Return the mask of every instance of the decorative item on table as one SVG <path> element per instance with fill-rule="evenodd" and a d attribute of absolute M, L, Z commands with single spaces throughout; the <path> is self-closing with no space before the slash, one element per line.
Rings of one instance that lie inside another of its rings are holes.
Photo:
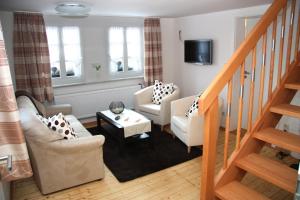
<path fill-rule="evenodd" d="M 119 101 L 114 101 L 110 103 L 109 108 L 112 113 L 117 114 L 121 114 L 124 110 L 125 106 L 123 102 Z"/>

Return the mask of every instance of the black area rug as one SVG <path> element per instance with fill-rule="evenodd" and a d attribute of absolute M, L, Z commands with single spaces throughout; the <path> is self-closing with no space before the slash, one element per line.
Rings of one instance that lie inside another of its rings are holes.
<path fill-rule="evenodd" d="M 124 182 L 159 171 L 178 164 L 192 159 L 202 155 L 202 150 L 197 147 L 193 147 L 190 153 L 187 153 L 187 148 L 178 138 L 174 139 L 169 133 L 161 132 L 159 126 L 152 126 L 152 141 L 148 138 L 143 140 L 133 139 L 126 140 L 125 150 L 120 153 L 118 142 L 110 135 L 114 132 L 101 130 L 94 128 L 88 128 L 92 135 L 101 134 L 105 136 L 105 140 L 103 152 L 104 160 L 106 165 L 120 182 Z"/>

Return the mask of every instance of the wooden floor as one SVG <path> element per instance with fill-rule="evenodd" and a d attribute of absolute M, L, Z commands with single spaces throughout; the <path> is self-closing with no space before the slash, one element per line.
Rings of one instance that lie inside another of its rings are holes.
<path fill-rule="evenodd" d="M 68 189 L 45 196 L 40 193 L 33 179 L 33 178 L 15 182 L 12 189 L 13 196 L 12 200 L 39 200 L 43 199 L 70 200 L 76 200 L 87 199 L 96 200 L 103 199 L 108 200 L 147 199 L 195 200 L 200 198 L 200 194 L 201 164 L 202 160 L 201 157 L 175 166 L 137 179 L 124 183 L 119 183 L 110 171 L 106 167 L 105 170 L 106 174 L 103 180 L 93 182 L 69 189 Z M 255 177 L 247 174 L 243 181 L 243 182 L 272 199 L 277 200 L 286 200 L 293 199 L 293 195 L 270 184 L 260 180 Z M 222 159 L 224 131 L 220 131 L 218 146 L 218 154 L 216 171 L 222 167 Z M 276 151 L 266 146 L 262 151 L 262 154 L 275 159 Z M 290 164 L 296 161 L 290 157 L 287 157 L 281 161 Z M 232 151 L 235 138 L 233 133 L 230 136 L 230 146 Z"/>

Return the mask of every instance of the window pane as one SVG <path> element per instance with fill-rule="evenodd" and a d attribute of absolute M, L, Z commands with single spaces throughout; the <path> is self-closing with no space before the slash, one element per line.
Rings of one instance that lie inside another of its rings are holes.
<path fill-rule="evenodd" d="M 81 61 L 67 61 L 67 59 L 65 63 L 66 67 L 66 76 L 70 77 L 71 76 L 79 76 L 81 73 Z"/>
<path fill-rule="evenodd" d="M 110 66 L 110 71 L 113 72 L 119 72 L 124 71 L 124 29 L 121 27 L 111 27 L 109 30 L 109 46 Z"/>
<path fill-rule="evenodd" d="M 60 61 L 60 57 L 59 38 L 58 29 L 57 27 L 53 27 L 49 26 L 51 27 L 46 27 L 46 31 L 48 43 L 50 59 L 51 73 L 52 78 L 56 78 L 61 76 L 60 70 L 61 72 Z"/>
<path fill-rule="evenodd" d="M 80 46 L 76 44 L 70 45 L 66 45 L 65 43 L 64 48 L 64 52 L 65 60 L 81 60 L 81 53 Z"/>
<path fill-rule="evenodd" d="M 74 76 L 78 77 L 81 76 L 82 60 L 81 50 L 80 41 L 80 35 L 79 28 L 77 27 L 63 27 L 62 32 L 62 36 L 64 52 L 65 62 L 66 76 L 70 77 Z"/>
<path fill-rule="evenodd" d="M 50 26 L 46 27 L 46 29 L 47 39 L 49 44 L 58 45 L 59 43 L 58 29 L 57 27 Z"/>
<path fill-rule="evenodd" d="M 126 29 L 126 36 L 127 46 L 128 64 L 128 70 L 138 71 L 142 69 L 142 61 L 141 54 L 142 56 L 141 47 L 141 29 L 137 27 L 131 27 Z"/>
<path fill-rule="evenodd" d="M 80 44 L 80 40 L 79 27 L 63 27 L 63 35 L 62 37 L 64 44 Z"/>

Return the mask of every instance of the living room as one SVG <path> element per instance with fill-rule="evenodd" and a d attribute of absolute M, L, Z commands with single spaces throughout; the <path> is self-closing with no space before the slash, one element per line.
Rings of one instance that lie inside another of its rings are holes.
<path fill-rule="evenodd" d="M 108 110 L 117 103 L 122 103 L 121 107 L 134 110 L 143 117 L 150 119 L 150 136 L 152 131 L 166 135 L 166 141 L 170 143 L 177 142 L 182 151 L 178 154 L 182 155 L 182 160 L 154 172 L 148 172 L 142 175 L 132 178 L 125 182 L 120 181 L 126 174 L 118 178 L 113 169 L 105 165 L 116 160 L 106 158 L 108 154 L 103 153 L 104 161 L 103 167 L 104 175 L 92 182 L 74 184 L 70 189 L 66 187 L 49 192 L 40 191 L 43 184 L 36 182 L 36 177 L 22 178 L 11 184 L 1 181 L 0 190 L 0 197 L 7 198 L 11 192 L 11 199 L 42 199 L 46 198 L 77 199 L 199 199 L 200 195 L 202 144 L 196 144 L 192 148 L 175 134 L 170 119 L 161 124 L 136 107 L 137 95 L 140 91 L 154 84 L 154 80 L 161 80 L 165 86 L 171 83 L 173 88 L 178 88 L 178 94 L 173 100 L 194 96 L 184 112 L 187 112 L 193 101 L 198 103 L 197 95 L 205 91 L 219 74 L 260 18 L 267 12 L 271 5 L 272 0 L 256 1 L 239 1 L 233 0 L 226 2 L 220 0 L 215 2 L 206 1 L 200 2 L 192 0 L 188 2 L 160 2 L 117 2 L 81 1 L 82 5 L 87 7 L 83 14 L 73 13 L 67 15 L 56 8 L 61 4 L 55 1 L 39 2 L 25 0 L 21 3 L 16 0 L 0 2 L 0 18 L 7 57 L 14 91 L 18 88 L 16 79 L 22 79 L 15 69 L 18 64 L 15 59 L 15 14 L 41 15 L 48 40 L 52 84 L 50 84 L 56 105 L 68 104 L 64 109 L 71 109 L 71 112 L 91 133 L 97 125 L 97 112 Z M 210 62 L 205 64 L 197 62 L 187 62 L 185 54 L 186 41 L 212 41 Z M 236 130 L 239 126 L 239 111 L 237 106 L 232 108 L 231 126 L 227 129 L 228 121 L 226 115 L 228 109 L 227 102 L 227 87 L 220 92 L 219 110 L 220 132 L 223 138 L 224 132 Z M 143 50 L 149 42 L 145 37 L 147 27 L 145 23 L 148 19 L 158 22 L 160 49 Z M 161 63 L 158 75 L 145 58 L 160 52 Z M 289 131 L 299 133 L 297 121 L 290 119 L 280 120 L 279 126 L 283 129 L 287 127 Z M 104 125 L 118 123 L 118 118 L 107 119 L 108 115 L 101 116 L 101 122 L 105 120 Z M 273 187 L 271 196 L 282 196 L 290 198 L 289 194 L 277 190 Z M 238 85 L 233 84 L 233 96 L 238 98 L 240 89 Z M 155 151 L 162 150 L 152 144 L 148 145 L 148 140 L 143 147 L 150 149 L 154 146 Z M 105 134 L 105 141 L 100 142 L 104 146 L 110 144 Z M 299 92 L 294 99 L 295 104 L 299 103 Z M 33 176 L 38 176 L 34 173 L 38 165 L 33 164 Z M 53 103 L 45 101 L 44 105 L 51 107 Z M 67 59 L 76 64 L 67 66 Z M 288 162 L 295 162 L 294 158 L 287 157 Z M 265 186 L 265 183 L 257 183 L 255 187 Z M 217 165 L 223 160 L 218 154 Z M 168 118 L 172 117 L 171 111 L 167 112 Z M 299 9 L 299 1 L 296 1 L 296 9 Z M 267 55 L 267 64 L 272 59 Z M 132 143 L 125 144 L 125 149 Z M 171 99 L 168 105 L 171 109 Z M 223 144 L 218 141 L 219 147 Z M 141 161 L 147 160 L 145 156 Z M 254 180 L 250 177 L 248 182 Z M 148 132 L 144 126 L 144 132 Z M 123 134 L 127 134 L 124 128 Z M 232 150 L 234 145 L 230 143 Z M 295 13 L 297 19 L 299 14 Z M 139 118 L 136 123 L 140 122 Z"/>

